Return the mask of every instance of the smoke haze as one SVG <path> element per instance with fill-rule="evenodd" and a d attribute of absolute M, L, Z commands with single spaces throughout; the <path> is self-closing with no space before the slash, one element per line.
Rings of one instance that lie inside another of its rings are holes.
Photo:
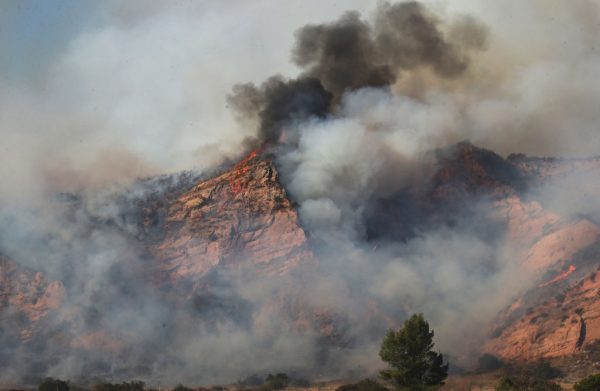
<path fill-rule="evenodd" d="M 323 118 L 329 111 L 335 111 L 335 103 L 339 102 L 344 93 L 368 87 L 381 88 L 390 86 L 395 82 L 401 70 L 409 70 L 427 66 L 443 78 L 459 77 L 467 68 L 468 61 L 463 49 L 484 46 L 486 39 L 486 29 L 472 19 L 464 19 L 452 27 L 462 34 L 453 34 L 458 38 L 470 37 L 468 43 L 447 41 L 438 27 L 437 21 L 420 3 L 408 2 L 395 4 L 382 3 L 376 11 L 373 23 L 364 22 L 358 12 L 348 12 L 332 23 L 317 25 L 308 25 L 296 31 L 296 42 L 292 52 L 292 59 L 303 71 L 298 79 L 286 81 L 279 77 L 270 78 L 259 87 L 250 84 L 234 86 L 234 94 L 228 99 L 242 115 L 253 115 L 259 118 L 259 136 L 266 141 L 278 141 L 286 123 L 297 122 L 312 117 Z"/>
<path fill-rule="evenodd" d="M 356 0 L 342 3 L 317 1 L 149 2 L 142 4 L 109 2 L 87 9 L 79 27 L 41 59 L 25 78 L 0 73 L 0 253 L 63 284 L 67 305 L 48 323 L 46 332 L 58 338 L 16 345 L 18 322 L 7 315 L 2 330 L 2 383 L 33 381 L 32 374 L 79 379 L 91 374 L 113 379 L 143 378 L 158 384 L 231 382 L 254 373 L 288 370 L 319 376 L 340 376 L 377 369 L 377 349 L 382 333 L 412 312 L 423 312 L 436 331 L 437 348 L 463 358 L 476 351 L 491 318 L 532 280 L 514 261 L 518 249 L 505 237 L 501 227 L 488 227 L 484 215 L 490 199 L 474 197 L 469 207 L 452 216 L 453 223 L 425 224 L 399 236 L 382 234 L 381 205 L 399 194 L 418 195 L 432 174 L 431 151 L 466 139 L 501 154 L 519 152 L 537 155 L 583 156 L 600 154 L 597 70 L 600 66 L 600 5 L 597 1 L 457 2 L 450 4 L 435 1 L 388 3 Z M 141 242 L 138 206 L 153 197 L 168 197 L 247 153 L 248 148 L 267 144 L 320 260 L 320 276 L 306 284 L 291 276 L 247 279 L 234 273 L 214 276 L 216 289 L 225 304 L 209 313 L 212 323 L 186 308 L 178 308 L 153 289 L 149 255 Z M 293 332 L 282 319 L 259 312 L 286 288 L 307 305 L 332 307 L 347 325 L 345 340 L 325 352 L 318 334 Z M 592 174 L 550 184 L 553 196 L 544 198 L 544 205 L 566 216 L 598 214 L 596 203 L 582 202 L 568 190 L 583 182 L 594 195 L 599 179 Z M 89 351 L 86 339 L 60 344 L 61 328 L 67 325 L 69 335 L 87 335 L 107 348 Z M 118 343 L 109 336 L 118 336 L 127 353 L 115 354 Z M 400 216 L 418 222 L 420 216 Z"/>

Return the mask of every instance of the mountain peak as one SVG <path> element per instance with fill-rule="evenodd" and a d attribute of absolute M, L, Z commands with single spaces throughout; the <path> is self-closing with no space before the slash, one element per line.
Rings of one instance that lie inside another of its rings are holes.
<path fill-rule="evenodd" d="M 193 188 L 181 195 L 166 208 L 164 222 L 165 236 L 153 246 L 153 251 L 159 260 L 160 268 L 171 281 L 190 276 L 201 276 L 218 266 L 235 267 L 251 264 L 264 269 L 269 273 L 281 274 L 305 260 L 312 260 L 313 256 L 307 246 L 307 237 L 299 222 L 298 216 L 279 181 L 278 171 L 271 160 L 254 151 L 235 165 L 214 178 L 198 182 Z"/>

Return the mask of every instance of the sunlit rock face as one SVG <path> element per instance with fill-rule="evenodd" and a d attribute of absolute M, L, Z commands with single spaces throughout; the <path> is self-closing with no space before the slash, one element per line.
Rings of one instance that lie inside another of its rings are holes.
<path fill-rule="evenodd" d="M 598 331 L 600 324 L 600 293 L 596 270 L 589 272 L 592 263 L 597 263 L 597 253 L 598 249 L 596 244 L 592 254 L 589 247 L 575 257 L 587 271 L 581 273 L 574 264 L 552 279 L 528 292 L 511 306 L 501 313 L 491 332 L 491 338 L 484 349 L 506 359 L 529 360 L 570 355 L 580 351 L 600 338 Z"/>
<path fill-rule="evenodd" d="M 199 278 L 218 267 L 235 268 L 253 266 L 265 273 L 279 275 L 286 273 L 303 262 L 312 262 L 314 258 L 307 244 L 307 237 L 299 222 L 298 215 L 278 180 L 278 173 L 272 161 L 258 158 L 255 152 L 234 167 L 214 178 L 198 183 L 167 206 L 164 219 L 164 237 L 149 247 L 158 260 L 159 270 L 167 280 L 174 282 L 183 278 Z"/>
<path fill-rule="evenodd" d="M 434 168 L 430 181 L 397 204 L 388 200 L 382 205 L 399 207 L 388 216 L 402 216 L 403 210 L 417 216 L 412 221 L 422 225 L 446 224 L 458 216 L 467 220 L 491 240 L 502 240 L 510 251 L 510 261 L 515 269 L 514 277 L 526 276 L 529 280 L 520 291 L 514 291 L 514 302 L 501 311 L 490 326 L 487 343 L 484 350 L 507 359 L 526 360 L 573 354 L 597 339 L 597 305 L 600 298 L 595 277 L 600 263 L 600 226 L 594 213 L 574 213 L 564 200 L 557 202 L 555 191 L 571 194 L 581 193 L 584 202 L 600 195 L 592 182 L 589 187 L 579 188 L 583 182 L 595 180 L 600 173 L 600 158 L 580 159 L 533 158 L 520 155 L 512 155 L 505 159 L 490 151 L 478 148 L 468 143 L 462 143 L 435 152 Z M 405 223 L 411 219 L 403 219 L 394 232 L 409 232 Z"/>
<path fill-rule="evenodd" d="M 490 327 L 489 340 L 484 349 L 506 359 L 527 360 L 568 355 L 579 352 L 587 345 L 597 340 L 598 294 L 596 276 L 600 262 L 600 227 L 593 213 L 565 213 L 565 202 L 559 207 L 550 200 L 557 197 L 553 192 L 568 192 L 573 198 L 572 202 L 579 202 L 580 197 L 594 198 L 599 195 L 589 190 L 590 181 L 600 173 L 600 162 L 599 158 L 581 159 L 531 158 L 520 155 L 511 155 L 507 160 L 519 170 L 527 181 L 529 187 L 538 190 L 519 198 L 512 198 L 500 202 L 498 212 L 506 217 L 508 224 L 508 236 L 512 242 L 520 244 L 521 249 L 518 259 L 524 273 L 530 273 L 532 282 L 529 289 L 517 294 L 513 303 L 500 313 Z M 577 207 L 591 210 L 583 204 Z"/>

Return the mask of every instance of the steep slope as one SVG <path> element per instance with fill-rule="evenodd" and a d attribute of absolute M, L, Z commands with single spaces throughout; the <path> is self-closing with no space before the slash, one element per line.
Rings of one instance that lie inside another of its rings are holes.
<path fill-rule="evenodd" d="M 388 200 L 385 207 L 397 207 L 389 217 L 392 222 L 408 212 L 413 219 L 403 219 L 414 225 L 455 224 L 456 216 L 465 220 L 491 241 L 504 237 L 513 257 L 512 262 L 532 284 L 522 292 L 515 292 L 515 301 L 498 315 L 490 329 L 490 340 L 485 349 L 506 359 L 532 359 L 570 354 L 598 338 L 594 332 L 582 336 L 587 324 L 594 326 L 597 301 L 591 286 L 581 286 L 582 281 L 595 281 L 596 268 L 600 263 L 600 227 L 590 215 L 566 213 L 546 201 L 549 197 L 545 192 L 569 185 L 570 177 L 600 173 L 600 159 L 567 159 L 533 158 L 515 154 L 505 159 L 492 152 L 465 142 L 435 152 L 435 166 L 430 182 L 410 195 L 400 195 L 398 204 Z M 401 223 L 390 224 L 396 233 L 410 231 Z M 590 194 L 589 197 L 600 197 L 600 194 Z M 385 226 L 377 229 L 385 232 Z"/>
<path fill-rule="evenodd" d="M 576 346 L 569 341 L 579 324 L 573 325 L 569 335 L 563 335 L 564 329 L 555 317 L 547 316 L 546 301 L 555 296 L 560 297 L 565 289 L 593 273 L 598 263 L 600 252 L 597 244 L 600 239 L 600 228 L 593 217 L 586 214 L 568 212 L 577 208 L 549 202 L 554 196 L 553 192 L 558 189 L 568 194 L 577 193 L 577 188 L 569 188 L 574 177 L 577 183 L 587 180 L 583 175 L 600 174 L 600 158 L 570 160 L 564 159 L 532 158 L 517 154 L 505 159 L 491 151 L 476 147 L 466 142 L 431 152 L 432 168 L 430 177 L 419 185 L 383 200 L 377 200 L 372 208 L 369 235 L 370 240 L 405 240 L 424 230 L 439 226 L 465 227 L 484 240 L 504 247 L 512 267 L 519 271 L 516 277 L 529 281 L 521 292 L 514 292 L 514 302 L 498 315 L 490 327 L 490 340 L 485 350 L 508 359 L 527 359 L 573 353 Z M 575 298 L 572 303 L 581 307 L 584 312 L 593 310 L 593 302 L 588 299 L 578 302 Z M 548 339 L 540 338 L 543 333 L 554 337 Z"/>
<path fill-rule="evenodd" d="M 143 256 L 135 261 L 141 271 L 131 270 L 162 305 L 174 310 L 174 326 L 163 325 L 165 335 L 176 335 L 187 321 L 214 327 L 229 322 L 238 322 L 249 328 L 275 321 L 291 330 L 320 336 L 324 345 L 349 346 L 357 335 L 349 335 L 349 320 L 340 312 L 319 303 L 305 301 L 301 294 L 303 283 L 320 271 L 317 253 L 302 226 L 296 209 L 279 180 L 279 172 L 268 155 L 254 152 L 237 164 L 210 178 L 199 179 L 188 176 L 166 192 L 154 192 L 139 199 L 126 209 L 126 220 L 135 222 L 135 230 L 124 230 L 129 245 L 141 249 Z M 486 350 L 508 359 L 529 359 L 570 354 L 599 338 L 595 333 L 598 301 L 595 275 L 598 263 L 600 228 L 592 217 L 584 214 L 567 214 L 548 205 L 543 194 L 535 190 L 549 181 L 581 172 L 600 172 L 600 159 L 577 160 L 539 159 L 517 156 L 505 159 L 491 151 L 462 143 L 430 153 L 432 171 L 415 186 L 374 201 L 366 212 L 366 243 L 376 251 L 378 241 L 405 241 L 425 230 L 442 226 L 468 226 L 484 239 L 507 244 L 512 255 L 511 263 L 532 281 L 524 292 L 514 292 L 515 301 L 498 315 L 490 329 L 490 338 Z M 44 323 L 63 303 L 67 294 L 61 283 L 47 281 L 42 274 L 18 266 L 18 262 L 0 258 L 0 314 L 5 337 L 25 342 L 39 335 Z M 102 330 L 102 323 L 92 322 L 94 327 L 82 326 L 80 334 L 64 333 L 72 341 L 63 343 L 73 349 L 106 351 L 110 354 L 122 353 L 128 347 L 120 342 L 119 332 Z M 376 303 L 368 303 L 363 321 L 384 327 L 393 326 L 402 316 L 383 313 Z M 249 305 L 240 294 L 240 286 L 276 281 L 280 283 Z M 73 309 L 63 314 L 64 329 L 70 330 L 68 321 L 85 323 L 88 315 Z M 93 224 L 106 224 L 104 220 L 90 219 Z M 111 232 L 122 228 L 111 222 Z M 366 334 L 369 327 L 356 327 Z"/>
<path fill-rule="evenodd" d="M 189 174 L 182 179 L 161 178 L 133 189 L 142 195 L 112 198 L 100 201 L 119 212 L 116 220 L 109 214 L 87 215 L 85 200 L 77 195 L 68 198 L 64 208 L 80 218 L 77 227 L 85 241 L 88 233 L 121 247 L 113 255 L 126 257 L 105 265 L 100 257 L 97 270 L 108 274 L 86 284 L 65 289 L 60 281 L 47 281 L 43 274 L 23 267 L 7 258 L 0 258 L 0 321 L 4 350 L 1 357 L 9 357 L 13 351 L 55 349 L 73 352 L 83 359 L 86 351 L 92 352 L 91 361 L 81 363 L 94 368 L 96 362 L 109 362 L 111 356 L 128 357 L 127 350 L 144 351 L 145 347 L 127 345 L 136 338 L 130 329 L 118 327 L 119 320 L 112 317 L 113 308 L 123 308 L 138 303 L 156 314 L 164 328 L 151 331 L 159 340 L 152 342 L 168 344 L 180 333 L 188 333 L 188 325 L 192 323 L 210 330 L 222 324 L 234 325 L 243 331 L 278 318 L 292 330 L 311 333 L 315 330 L 323 330 L 323 336 L 334 338 L 338 326 L 332 323 L 337 315 L 325 309 L 313 308 L 294 296 L 294 286 L 283 283 L 286 275 L 314 269 L 317 263 L 293 205 L 279 181 L 278 172 L 269 158 L 253 152 L 245 159 L 211 178 L 194 180 Z M 245 288 L 276 279 L 282 280 L 250 303 L 243 295 Z M 85 253 L 75 252 L 72 257 L 75 265 L 85 260 Z M 95 268 L 80 269 L 87 278 L 94 278 Z M 88 288 L 89 299 L 77 295 Z M 60 307 L 63 302 L 69 303 L 68 308 Z M 78 245 L 67 241 L 64 246 Z M 146 294 L 147 300 L 136 296 Z"/>
<path fill-rule="evenodd" d="M 453 146 L 434 151 L 436 164 L 436 170 L 431 180 L 431 188 L 430 197 L 445 203 L 451 201 L 461 201 L 474 195 L 483 194 L 496 198 L 503 198 L 523 192 L 526 184 L 521 170 L 492 151 L 476 147 L 468 142 L 462 142 Z"/>
<path fill-rule="evenodd" d="M 311 307 L 295 294 L 297 287 L 288 284 L 273 290 L 269 296 L 259 300 L 248 315 L 244 300 L 237 296 L 235 284 L 252 284 L 257 281 L 284 278 L 291 273 L 298 275 L 315 272 L 318 262 L 309 244 L 307 235 L 301 226 L 297 212 L 279 181 L 278 171 L 270 158 L 254 151 L 236 165 L 209 179 L 201 180 L 163 206 L 159 227 L 151 228 L 160 235 L 151 236 L 146 245 L 155 265 L 154 280 L 176 306 L 187 306 L 199 316 L 211 321 L 224 321 L 246 317 L 244 321 L 259 324 L 267 318 L 277 317 L 298 331 L 322 330 L 325 337 L 332 337 L 343 322 L 333 323 L 333 319 L 340 316 L 324 308 Z"/>
<path fill-rule="evenodd" d="M 527 195 L 527 201 L 511 199 L 513 206 L 507 209 L 509 221 L 509 236 L 516 243 L 522 243 L 519 257 L 524 273 L 531 273 L 532 288 L 521 293 L 511 305 L 501 312 L 491 327 L 490 340 L 485 349 L 506 359 L 524 360 L 567 355 L 575 353 L 599 337 L 593 332 L 586 335 L 587 323 L 595 328 L 595 316 L 598 296 L 593 294 L 595 277 L 600 259 L 600 228 L 593 217 L 585 214 L 566 214 L 561 210 L 549 210 L 543 208 L 544 201 L 534 199 L 545 194 L 533 192 Z M 513 154 L 506 160 L 519 169 L 531 188 L 542 188 L 545 192 L 570 185 L 569 178 L 575 176 L 585 181 L 590 173 L 600 175 L 600 158 L 574 159 L 532 158 Z M 533 219 L 521 213 L 514 213 L 516 204 L 519 211 L 525 204 L 535 211 Z M 577 188 L 571 188 L 570 193 L 578 193 Z M 543 186 L 554 182 L 554 186 Z M 600 194 L 590 194 L 597 198 Z"/>
<path fill-rule="evenodd" d="M 593 272 L 574 284 L 567 284 L 556 281 L 555 289 L 545 291 L 544 300 L 539 304 L 527 308 L 522 315 L 508 323 L 499 336 L 491 340 L 486 349 L 504 358 L 522 360 L 544 357 L 553 357 L 569 355 L 581 351 L 586 346 L 600 339 L 600 285 L 597 280 L 597 272 Z"/>
<path fill-rule="evenodd" d="M 492 327 L 491 338 L 485 349 L 506 359 L 524 360 L 569 355 L 577 352 L 600 338 L 598 331 L 598 313 L 600 302 L 600 288 L 596 279 L 600 261 L 600 241 L 587 246 L 583 245 L 573 254 L 549 268 L 538 280 L 536 285 L 518 298 L 513 304 L 500 314 Z"/>
<path fill-rule="evenodd" d="M 506 224 L 509 211 L 514 207 L 526 208 L 528 214 L 534 213 L 531 206 L 523 206 L 520 196 L 524 191 L 525 183 L 520 170 L 492 151 L 478 148 L 467 142 L 461 143 L 429 152 L 421 165 L 428 166 L 426 175 L 410 187 L 381 199 L 376 199 L 367 214 L 367 226 L 371 240 L 391 238 L 395 240 L 404 240 L 421 230 L 441 225 L 453 224 L 458 217 L 472 219 L 484 217 L 486 224 Z M 517 220 L 520 216 L 511 216 Z"/>
<path fill-rule="evenodd" d="M 314 262 L 314 257 L 307 244 L 307 237 L 299 222 L 298 216 L 279 181 L 277 170 L 269 160 L 262 160 L 255 152 L 231 169 L 214 178 L 199 183 L 167 206 L 164 218 L 164 235 L 158 242 L 151 244 L 151 250 L 158 262 L 158 268 L 163 280 L 174 282 L 182 278 L 199 279 L 215 268 L 236 268 L 252 266 L 267 274 L 284 274 L 304 262 Z"/>

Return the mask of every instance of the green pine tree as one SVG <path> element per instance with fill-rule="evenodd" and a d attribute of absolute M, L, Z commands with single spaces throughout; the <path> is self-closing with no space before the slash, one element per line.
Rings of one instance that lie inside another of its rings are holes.
<path fill-rule="evenodd" d="M 415 314 L 405 322 L 402 328 L 398 330 L 389 330 L 382 342 L 379 354 L 382 360 L 388 364 L 389 368 L 381 372 L 381 377 L 392 384 L 399 390 L 414 391 L 435 390 L 444 384 L 448 371 L 448 364 L 444 364 L 442 354 L 432 351 L 434 345 L 433 341 L 434 331 L 430 330 L 428 322 L 424 319 L 422 314 Z"/>

